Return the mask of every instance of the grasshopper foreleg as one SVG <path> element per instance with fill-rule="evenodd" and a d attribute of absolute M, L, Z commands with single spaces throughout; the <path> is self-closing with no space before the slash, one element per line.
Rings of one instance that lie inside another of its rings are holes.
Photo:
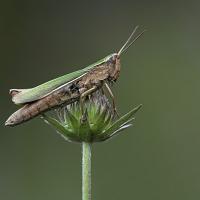
<path fill-rule="evenodd" d="M 112 92 L 112 91 L 107 83 L 103 83 L 105 84 L 105 87 L 112 100 L 113 107 L 114 113 L 116 113 L 119 118 L 119 114 L 116 107 L 116 103 L 115 98 Z"/>

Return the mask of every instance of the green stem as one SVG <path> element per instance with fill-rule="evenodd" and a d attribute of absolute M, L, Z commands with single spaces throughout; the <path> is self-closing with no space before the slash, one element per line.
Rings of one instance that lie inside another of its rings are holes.
<path fill-rule="evenodd" d="M 91 143 L 83 142 L 82 145 L 82 200 L 91 200 Z"/>

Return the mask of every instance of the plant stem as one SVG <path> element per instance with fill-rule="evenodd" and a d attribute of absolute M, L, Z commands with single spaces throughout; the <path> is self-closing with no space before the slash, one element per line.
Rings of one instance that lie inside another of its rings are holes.
<path fill-rule="evenodd" d="M 83 142 L 82 143 L 82 200 L 91 200 L 91 143 Z"/>

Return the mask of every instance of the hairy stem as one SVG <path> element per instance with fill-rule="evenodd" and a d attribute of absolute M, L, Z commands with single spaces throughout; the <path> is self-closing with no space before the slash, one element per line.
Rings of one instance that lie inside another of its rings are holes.
<path fill-rule="evenodd" d="M 83 142 L 82 143 L 82 200 L 91 200 L 91 143 Z"/>

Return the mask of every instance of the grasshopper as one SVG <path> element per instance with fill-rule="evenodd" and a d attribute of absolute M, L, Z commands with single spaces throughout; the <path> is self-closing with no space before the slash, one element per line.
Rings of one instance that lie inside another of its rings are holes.
<path fill-rule="evenodd" d="M 112 99 L 113 108 L 116 113 L 115 99 L 113 94 L 109 86 L 109 83 L 113 83 L 118 79 L 120 72 L 120 58 L 121 54 L 125 52 L 144 32 L 144 31 L 138 35 L 132 40 L 133 37 L 138 27 L 137 25 L 127 40 L 121 48 L 117 53 L 113 53 L 100 60 L 93 64 L 87 67 L 82 69 L 62 76 L 42 84 L 33 88 L 27 89 L 11 89 L 10 94 L 14 103 L 18 105 L 22 105 L 22 107 L 10 116 L 5 123 L 6 126 L 14 126 L 20 124 L 33 118 L 45 112 L 60 106 L 64 105 L 68 105 L 78 100 L 82 106 L 84 98 L 88 96 L 97 90 L 105 88 L 108 92 Z"/>

